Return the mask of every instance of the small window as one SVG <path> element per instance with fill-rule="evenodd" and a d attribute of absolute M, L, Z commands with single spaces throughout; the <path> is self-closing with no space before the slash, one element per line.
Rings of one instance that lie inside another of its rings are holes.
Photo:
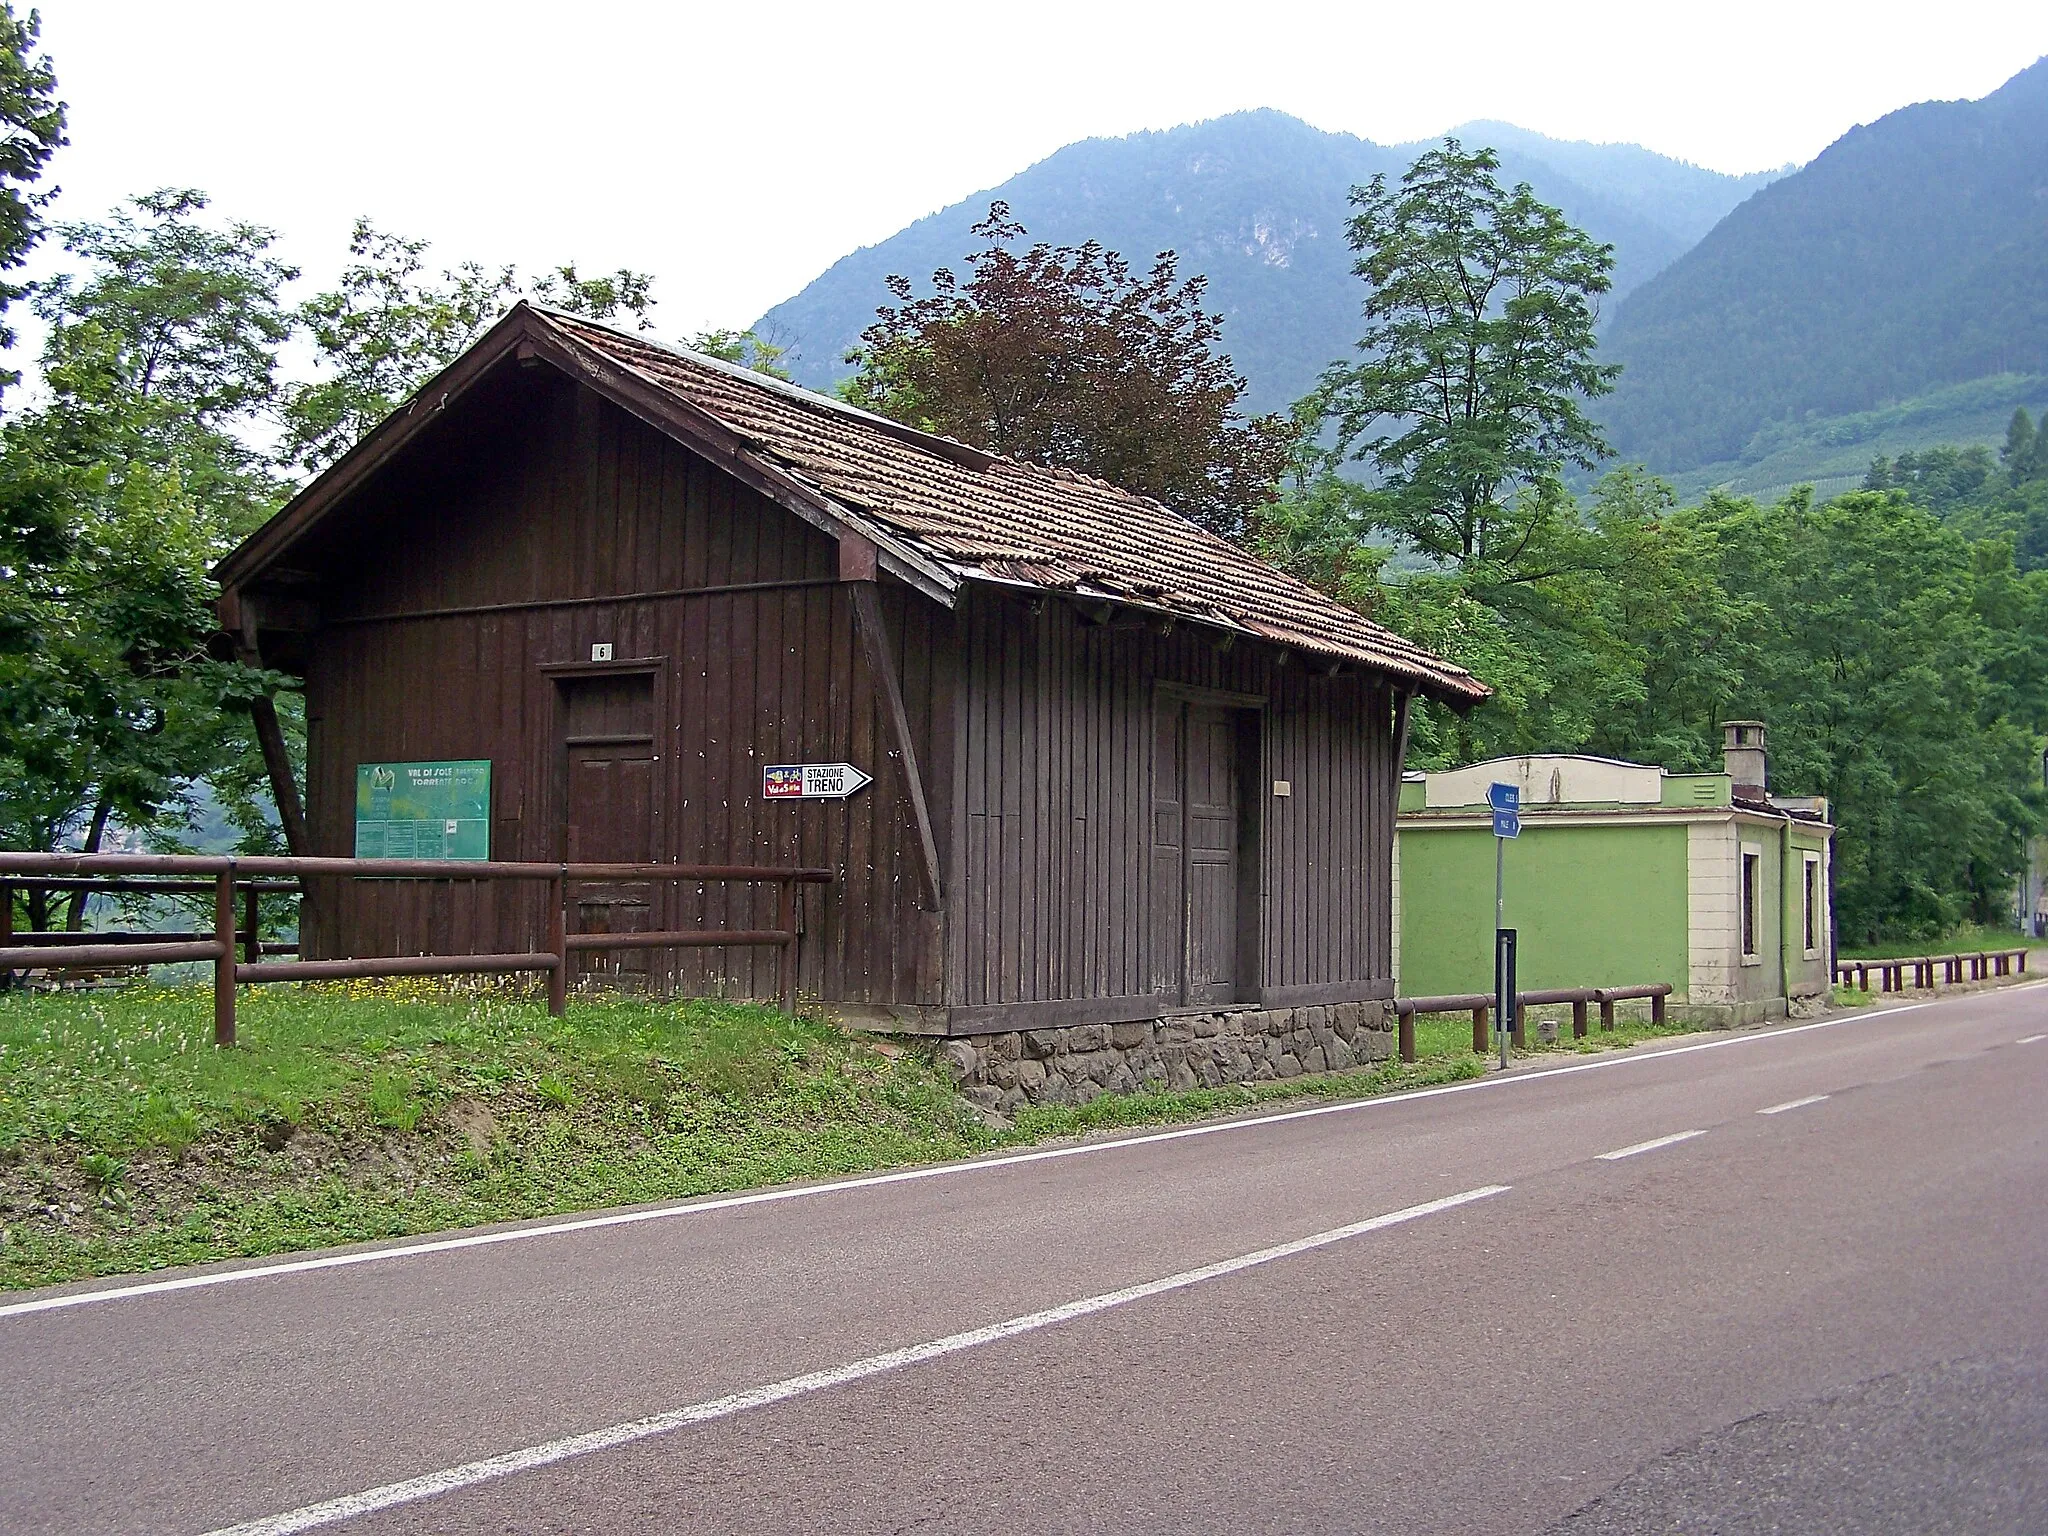
<path fill-rule="evenodd" d="M 1820 947 L 1820 877 L 1821 865 L 1817 856 L 1809 854 L 1804 857 L 1804 921 L 1803 928 L 1805 957 L 1812 958 L 1818 955 Z"/>
<path fill-rule="evenodd" d="M 1761 853 L 1744 850 L 1741 860 L 1741 936 L 1742 954 L 1746 959 L 1759 955 L 1758 941 Z"/>

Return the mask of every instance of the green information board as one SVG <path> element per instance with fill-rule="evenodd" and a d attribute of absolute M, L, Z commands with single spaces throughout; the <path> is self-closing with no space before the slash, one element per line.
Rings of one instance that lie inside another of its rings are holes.
<path fill-rule="evenodd" d="M 489 856 L 490 761 L 486 760 L 358 764 L 355 817 L 355 856 L 359 858 L 488 860 Z"/>

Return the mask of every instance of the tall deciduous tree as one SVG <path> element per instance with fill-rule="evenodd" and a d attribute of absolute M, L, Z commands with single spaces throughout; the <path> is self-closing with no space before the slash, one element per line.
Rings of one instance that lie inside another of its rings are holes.
<path fill-rule="evenodd" d="M 942 433 L 993 452 L 1078 471 L 1159 500 L 1225 536 L 1238 535 L 1286 463 L 1292 432 L 1281 416 L 1246 419 L 1238 408 L 1248 385 L 1221 351 L 1222 319 L 1203 308 L 1206 279 L 1181 279 L 1173 252 L 1161 253 L 1145 275 L 1097 244 L 1016 248 L 1028 232 L 999 201 L 973 231 L 983 246 L 968 257 L 965 281 L 946 268 L 932 274 L 930 295 L 917 298 L 909 278 L 888 278 L 896 305 L 883 307 L 850 358 L 860 370 L 844 390 L 851 401 L 914 426 Z"/>
<path fill-rule="evenodd" d="M 56 98 L 57 83 L 50 57 L 36 52 L 40 39 L 40 14 L 33 9 L 23 18 L 7 0 L 0 0 L 0 273 L 17 271 L 45 234 L 44 210 L 57 189 L 39 189 L 38 185 L 51 154 L 65 143 L 66 106 Z M 27 291 L 19 282 L 0 280 L 0 348 L 12 347 L 16 334 L 5 323 L 5 311 Z M 19 372 L 0 372 L 0 385 L 18 382 Z"/>
<path fill-rule="evenodd" d="M 97 846 L 112 820 L 139 830 L 178 810 L 193 781 L 216 771 L 230 755 L 242 718 L 224 707 L 264 683 L 260 675 L 207 658 L 214 623 L 208 566 L 273 508 L 283 489 L 251 438 L 275 397 L 274 350 L 290 329 L 278 292 L 293 273 L 271 255 L 271 233 L 252 224 L 208 222 L 200 194 L 172 189 L 137 199 L 105 221 L 64 226 L 64 243 L 83 270 L 42 287 L 36 304 L 49 326 L 43 356 L 44 399 L 8 423 L 0 443 L 0 502 L 6 527 L 41 525 L 34 551 L 0 587 L 0 837 L 14 847 Z"/>
<path fill-rule="evenodd" d="M 1517 579 L 1531 543 L 1545 536 L 1566 466 L 1590 468 L 1609 451 L 1583 405 L 1611 388 L 1619 369 L 1595 362 L 1597 298 L 1609 288 L 1613 254 L 1535 198 L 1526 184 L 1503 190 L 1492 150 L 1467 153 L 1454 138 L 1420 157 L 1393 188 L 1382 175 L 1355 191 L 1349 234 L 1358 273 L 1369 285 L 1358 363 L 1334 366 L 1324 375 L 1323 404 L 1341 453 L 1371 467 L 1381 493 L 1369 504 L 1372 524 L 1438 564 L 1487 568 L 1492 580 Z"/>

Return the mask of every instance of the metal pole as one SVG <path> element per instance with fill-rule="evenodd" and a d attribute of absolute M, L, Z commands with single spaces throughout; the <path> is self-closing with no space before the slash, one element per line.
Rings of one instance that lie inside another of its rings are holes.
<path fill-rule="evenodd" d="M 1506 839 L 1496 835 L 1496 934 L 1495 1023 L 1501 1069 L 1506 1070 L 1510 1063 L 1510 1034 L 1515 1016 L 1515 1003 L 1512 978 L 1509 973 L 1509 953 L 1504 938 L 1504 849 Z"/>

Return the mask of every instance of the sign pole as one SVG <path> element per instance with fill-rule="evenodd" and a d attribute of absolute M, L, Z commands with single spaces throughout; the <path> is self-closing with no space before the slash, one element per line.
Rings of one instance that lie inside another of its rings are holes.
<path fill-rule="evenodd" d="M 1519 786 L 1497 782 L 1489 785 L 1488 798 L 1496 841 L 1495 1013 L 1500 1065 L 1504 1071 L 1510 1065 L 1510 1046 L 1516 1000 L 1515 956 L 1517 935 L 1505 925 L 1504 894 L 1504 850 L 1506 841 L 1519 835 Z"/>
<path fill-rule="evenodd" d="M 1515 1000 L 1512 994 L 1511 955 L 1504 918 L 1504 851 L 1506 838 L 1496 836 L 1496 934 L 1495 957 L 1496 1028 L 1500 1066 L 1504 1071 L 1509 1067 L 1510 1033 Z"/>

